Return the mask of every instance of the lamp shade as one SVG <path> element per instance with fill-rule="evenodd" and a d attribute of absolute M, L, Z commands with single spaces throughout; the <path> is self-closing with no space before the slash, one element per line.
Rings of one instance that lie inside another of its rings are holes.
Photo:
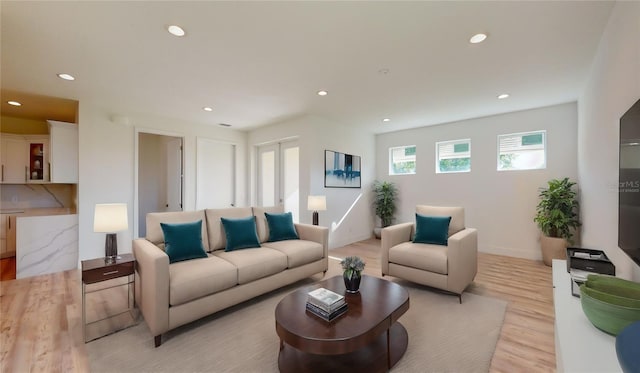
<path fill-rule="evenodd" d="M 308 196 L 308 210 L 311 211 L 322 211 L 326 210 L 326 197 L 324 196 L 310 196 L 312 195 Z"/>
<path fill-rule="evenodd" d="M 123 203 L 115 203 L 113 204 L 96 204 L 94 218 L 94 232 L 113 233 L 128 229 L 128 222 L 127 205 Z"/>

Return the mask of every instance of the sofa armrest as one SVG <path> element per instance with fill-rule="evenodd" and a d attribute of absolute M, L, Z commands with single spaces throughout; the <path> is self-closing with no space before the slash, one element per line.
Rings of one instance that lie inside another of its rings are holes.
<path fill-rule="evenodd" d="M 456 293 L 461 294 L 464 290 L 473 280 L 477 272 L 477 230 L 473 228 L 467 228 L 449 237 L 448 242 L 448 290 Z"/>
<path fill-rule="evenodd" d="M 414 224 L 411 222 L 393 225 L 383 228 L 381 232 L 381 269 L 383 275 L 388 274 L 389 253 L 389 249 L 401 243 L 411 241 L 411 236 Z"/>
<path fill-rule="evenodd" d="M 133 240 L 133 253 L 137 263 L 136 270 L 138 274 L 140 294 L 137 295 L 137 302 L 147 324 L 153 335 L 157 336 L 169 330 L 169 258 L 166 253 L 149 241 L 142 238 Z"/>
<path fill-rule="evenodd" d="M 323 246 L 323 258 L 328 258 L 328 241 L 329 229 L 325 227 L 307 224 L 295 223 L 295 227 L 300 239 L 310 241 L 317 242 Z"/>

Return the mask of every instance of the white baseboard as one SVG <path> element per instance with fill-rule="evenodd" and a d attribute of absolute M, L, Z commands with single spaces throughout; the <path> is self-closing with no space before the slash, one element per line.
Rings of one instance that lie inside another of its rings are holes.
<path fill-rule="evenodd" d="M 519 258 L 534 260 L 542 260 L 542 255 L 540 250 L 536 250 L 518 249 L 501 247 L 493 246 L 483 246 L 478 249 L 479 253 L 480 252 L 491 254 L 501 255 Z"/>

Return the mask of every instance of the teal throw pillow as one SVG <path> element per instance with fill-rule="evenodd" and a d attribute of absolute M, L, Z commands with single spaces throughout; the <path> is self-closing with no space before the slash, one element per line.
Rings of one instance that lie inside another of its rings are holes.
<path fill-rule="evenodd" d="M 443 245 L 448 245 L 448 231 L 451 218 L 450 216 L 446 217 L 436 216 L 425 216 L 416 213 L 416 231 L 413 243 L 419 243 Z"/>
<path fill-rule="evenodd" d="M 258 237 L 255 223 L 255 219 L 252 215 L 251 217 L 235 219 L 221 218 L 222 223 L 225 231 L 226 241 L 226 246 L 225 251 L 231 251 L 240 249 L 261 247 Z"/>
<path fill-rule="evenodd" d="M 169 257 L 170 263 L 200 258 L 208 258 L 202 242 L 202 219 L 195 222 L 183 223 L 160 223 L 163 231 L 165 244 L 165 251 Z"/>
<path fill-rule="evenodd" d="M 269 237 L 268 241 L 272 242 L 277 241 L 289 240 L 294 239 L 299 239 L 298 235 L 293 222 L 292 213 L 290 212 L 279 214 L 271 214 L 265 212 L 265 216 L 268 224 L 269 230 Z"/>

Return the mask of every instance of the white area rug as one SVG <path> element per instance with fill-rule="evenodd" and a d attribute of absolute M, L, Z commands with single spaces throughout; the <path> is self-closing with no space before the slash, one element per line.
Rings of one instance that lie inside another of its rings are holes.
<path fill-rule="evenodd" d="M 275 329 L 274 311 L 277 304 L 286 294 L 321 279 L 317 276 L 267 294 L 169 332 L 163 336 L 163 344 L 154 349 L 153 337 L 143 320 L 135 326 L 91 342 L 86 345 L 90 358 L 92 372 L 278 372 L 277 362 L 279 342 Z M 409 344 L 405 355 L 391 371 L 396 372 L 487 372 L 499 337 L 506 309 L 506 302 L 499 300 L 467 293 L 463 294 L 463 303 L 459 305 L 457 296 L 447 295 L 408 282 L 392 279 L 407 288 L 410 294 L 410 309 L 399 319 L 409 333 Z M 338 262 L 330 259 L 330 269 L 326 276 L 331 276 L 341 273 Z"/>

